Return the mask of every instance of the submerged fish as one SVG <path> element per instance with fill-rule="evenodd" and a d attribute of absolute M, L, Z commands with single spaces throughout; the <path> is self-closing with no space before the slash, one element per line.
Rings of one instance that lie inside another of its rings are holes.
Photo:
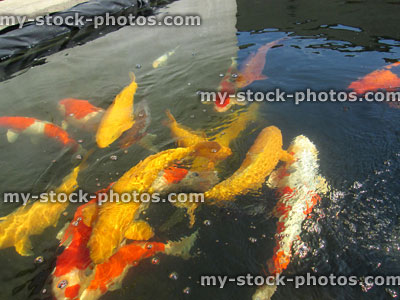
<path fill-rule="evenodd" d="M 37 201 L 20 207 L 15 211 L 9 215 L 3 217 L 0 223 L 0 249 L 11 247 L 15 247 L 16 251 L 23 256 L 32 255 L 31 249 L 30 236 L 40 234 L 48 227 L 56 225 L 61 214 L 68 206 L 68 202 L 63 202 L 49 203 Z M 84 164 L 83 162 L 75 168 L 69 175 L 65 177 L 63 181 L 59 187 L 55 189 L 55 193 L 64 193 L 69 194 L 78 188 L 77 178 L 80 170 Z"/>
<path fill-rule="evenodd" d="M 91 104 L 90 101 L 71 98 L 67 98 L 59 101 L 58 109 L 62 114 L 64 118 L 63 124 L 63 128 L 66 129 L 70 125 L 83 130 L 91 132 L 96 132 L 97 129 L 104 114 L 104 110 Z"/>
<path fill-rule="evenodd" d="M 237 63 L 235 58 L 232 58 L 232 63 L 225 75 L 221 81 L 218 87 L 218 91 L 216 95 L 215 104 L 214 109 L 218 112 L 224 112 L 228 110 L 232 105 L 236 104 L 240 105 L 244 105 L 246 103 L 237 101 L 234 96 L 237 90 L 237 85 L 235 81 L 234 76 L 237 72 Z"/>
<path fill-rule="evenodd" d="M 133 126 L 134 122 L 133 106 L 135 94 L 138 86 L 135 81 L 135 77 L 133 73 L 131 73 L 132 80 L 130 84 L 123 89 L 115 98 L 113 102 L 106 111 L 101 121 L 96 134 L 96 140 L 98 147 L 103 148 L 107 147 L 121 136 L 124 132 L 128 130 Z"/>
<path fill-rule="evenodd" d="M 17 116 L 13 117 L 4 116 L 0 118 L 0 127 L 8 128 L 7 134 L 7 138 L 10 143 L 15 142 L 19 135 L 22 134 L 30 136 L 33 138 L 38 137 L 43 137 L 51 139 L 56 141 L 64 146 L 68 147 L 72 147 L 74 151 L 78 150 L 79 146 L 76 141 L 69 136 L 67 132 L 58 126 L 52 123 L 46 121 L 42 121 L 34 118 L 28 117 L 21 117 Z"/>
<path fill-rule="evenodd" d="M 398 63 L 391 64 L 387 66 L 382 69 L 373 71 L 362 78 L 358 80 L 351 83 L 347 88 L 354 90 L 358 94 L 364 94 L 369 91 L 375 91 L 379 90 L 394 91 L 400 89 L 400 78 L 390 70 L 394 67 L 400 67 L 400 62 L 396 62 Z"/>
<path fill-rule="evenodd" d="M 128 130 L 124 132 L 119 141 L 120 148 L 124 149 L 129 147 L 133 144 L 139 142 L 146 134 L 147 129 L 150 124 L 151 120 L 150 112 L 147 101 L 143 100 L 136 106 L 135 111 L 135 115 L 134 119 L 135 121 L 132 127 Z"/>
<path fill-rule="evenodd" d="M 269 178 L 268 183 L 269 187 L 277 189 L 277 195 L 280 197 L 274 209 L 274 215 L 278 218 L 276 240 L 276 245 L 272 259 L 268 261 L 268 268 L 271 275 L 281 274 L 288 266 L 292 257 L 292 246 L 294 241 L 298 240 L 302 229 L 302 223 L 309 215 L 312 211 L 314 206 L 320 201 L 320 195 L 328 192 L 328 186 L 325 179 L 319 175 L 318 156 L 318 152 L 314 144 L 306 136 L 298 136 L 293 141 L 289 147 L 288 152 L 293 153 L 294 161 L 285 163 L 282 167 L 273 172 Z M 267 285 L 258 289 L 253 296 L 253 300 L 257 299 L 262 300 L 270 299 L 276 290 L 276 285 Z"/>
<path fill-rule="evenodd" d="M 224 160 L 233 153 L 228 146 L 222 145 L 215 141 L 210 142 L 204 133 L 195 132 L 191 130 L 186 128 L 177 122 L 171 113 L 167 111 L 167 115 L 169 119 L 168 125 L 174 138 L 176 139 L 179 147 L 191 147 L 203 143 L 204 147 L 197 149 L 203 153 L 203 154 L 198 153 L 197 157 L 201 157 L 201 164 L 207 165 L 207 169 L 213 168 L 215 163 Z M 207 155 L 208 153 L 213 155 Z"/>
<path fill-rule="evenodd" d="M 282 149 L 282 137 L 281 132 L 277 127 L 271 126 L 263 129 L 247 153 L 245 159 L 238 170 L 228 178 L 221 182 L 205 193 L 205 198 L 217 202 L 225 200 L 233 200 L 235 196 L 244 194 L 252 190 L 256 190 L 260 188 L 264 182 L 266 177 L 272 172 L 280 160 L 287 161 L 292 161 L 292 156 Z"/>
<path fill-rule="evenodd" d="M 197 231 L 190 236 L 183 238 L 179 241 L 175 242 L 170 241 L 166 243 L 156 242 L 149 242 L 135 241 L 122 247 L 112 256 L 105 262 L 96 266 L 94 270 L 94 276 L 89 285 L 84 291 L 79 299 L 82 300 L 96 300 L 108 291 L 115 290 L 120 287 L 123 280 L 130 268 L 137 265 L 142 260 L 150 257 L 158 253 L 164 253 L 168 255 L 179 256 L 187 260 L 190 256 L 190 251 L 197 238 Z"/>
<path fill-rule="evenodd" d="M 159 57 L 155 60 L 154 60 L 152 64 L 153 68 L 157 68 L 166 64 L 167 60 L 173 55 L 174 55 L 176 51 L 180 46 L 177 46 L 176 48 L 166 53 Z"/>
<path fill-rule="evenodd" d="M 218 112 L 225 112 L 234 105 L 245 105 L 246 101 L 238 101 L 235 97 L 237 90 L 246 87 L 255 81 L 260 80 L 266 80 L 268 77 L 262 74 L 265 67 L 267 52 L 287 37 L 285 37 L 266 44 L 258 49 L 256 53 L 252 53 L 245 61 L 243 65 L 237 71 L 236 60 L 232 59 L 231 65 L 219 85 L 215 101 L 214 109 Z"/>
<path fill-rule="evenodd" d="M 263 71 L 266 63 L 266 57 L 267 53 L 270 49 L 278 44 L 282 40 L 286 39 L 286 37 L 270 42 L 260 47 L 254 55 L 254 53 L 249 56 L 244 63 L 243 67 L 240 68 L 238 77 L 236 81 L 237 87 L 238 89 L 246 87 L 255 81 L 260 80 L 264 80 L 268 78 L 267 76 L 263 75 Z"/>

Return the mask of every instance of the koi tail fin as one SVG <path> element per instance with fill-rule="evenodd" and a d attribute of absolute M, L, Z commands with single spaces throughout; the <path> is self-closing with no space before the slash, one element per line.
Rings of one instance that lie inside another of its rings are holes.
<path fill-rule="evenodd" d="M 130 73 L 129 71 L 129 76 L 132 82 L 136 81 L 136 77 L 134 73 L 131 71 Z"/>
<path fill-rule="evenodd" d="M 276 291 L 277 287 L 277 285 L 273 284 L 275 285 L 265 285 L 257 289 L 255 293 L 254 294 L 253 293 L 252 300 L 267 300 L 271 299 L 271 298 Z"/>
<path fill-rule="evenodd" d="M 169 124 L 173 123 L 177 123 L 177 122 L 175 118 L 171 113 L 169 109 L 167 111 L 166 109 L 166 114 L 169 120 L 168 121 Z"/>
<path fill-rule="evenodd" d="M 32 247 L 31 242 L 27 236 L 18 240 L 15 244 L 15 248 L 16 252 L 22 256 L 29 256 L 33 254 L 32 249 L 31 251 Z"/>
<path fill-rule="evenodd" d="M 257 76 L 256 80 L 265 80 L 269 78 L 265 75 L 261 74 Z"/>
<path fill-rule="evenodd" d="M 197 238 L 198 234 L 198 230 L 194 232 L 194 233 L 187 237 L 182 238 L 181 240 L 176 242 L 170 241 L 167 244 L 165 248 L 165 253 L 169 255 L 178 256 L 183 257 L 181 258 L 186 259 L 190 258 L 190 251 L 194 244 Z"/>

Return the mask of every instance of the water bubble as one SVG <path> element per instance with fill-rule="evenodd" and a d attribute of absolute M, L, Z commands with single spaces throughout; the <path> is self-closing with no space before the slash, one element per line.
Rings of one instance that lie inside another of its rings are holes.
<path fill-rule="evenodd" d="M 132 264 L 132 266 L 136 266 L 140 263 L 138 261 L 134 261 Z"/>
<path fill-rule="evenodd" d="M 191 116 L 190 114 L 190 118 L 194 119 L 195 117 L 196 116 L 192 114 Z"/>
<path fill-rule="evenodd" d="M 40 264 L 44 262 L 44 260 L 43 256 L 40 256 L 36 257 L 34 261 L 35 263 Z"/>
<path fill-rule="evenodd" d="M 225 74 L 221 73 L 220 72 L 219 77 L 224 77 L 224 75 Z"/>
<path fill-rule="evenodd" d="M 138 115 L 139 117 L 143 117 L 145 115 L 143 113 L 139 113 Z"/>
<path fill-rule="evenodd" d="M 151 261 L 152 264 L 157 265 L 160 263 L 160 259 L 157 257 L 153 257 Z"/>
<path fill-rule="evenodd" d="M 205 109 L 201 110 L 204 112 L 207 112 L 207 110 Z"/>
<path fill-rule="evenodd" d="M 189 287 L 185 287 L 187 288 L 183 289 L 183 293 L 186 294 L 190 294 L 191 290 Z"/>
<path fill-rule="evenodd" d="M 203 223 L 204 225 L 209 226 L 211 225 L 211 221 L 209 220 L 205 220 Z"/>
<path fill-rule="evenodd" d="M 99 183 L 97 183 L 96 186 L 100 187 L 102 185 Z"/>
<path fill-rule="evenodd" d="M 148 249 L 152 249 L 153 245 L 151 244 L 147 244 L 146 247 Z"/>
<path fill-rule="evenodd" d="M 76 159 L 78 160 L 82 160 L 82 155 L 78 155 L 80 154 L 76 155 Z"/>
<path fill-rule="evenodd" d="M 57 285 L 57 287 L 61 289 L 65 288 L 68 284 L 68 281 L 66 280 L 61 280 Z"/>
<path fill-rule="evenodd" d="M 178 279 L 178 273 L 177 272 L 173 272 L 169 274 L 169 279 L 176 280 Z"/>
<path fill-rule="evenodd" d="M 72 113 L 70 113 L 69 116 L 72 117 L 75 115 Z"/>
<path fill-rule="evenodd" d="M 83 144 L 83 140 L 81 139 L 77 140 L 77 142 L 81 144 L 82 142 Z"/>
<path fill-rule="evenodd" d="M 249 237 L 249 241 L 252 243 L 256 243 L 257 242 L 257 238 L 253 237 Z"/>
<path fill-rule="evenodd" d="M 236 74 L 232 74 L 231 77 L 233 78 L 237 78 L 239 76 Z"/>
<path fill-rule="evenodd" d="M 119 158 L 115 155 L 111 155 L 110 158 L 111 160 L 115 161 Z"/>
<path fill-rule="evenodd" d="M 128 153 L 128 150 L 125 150 L 123 151 L 125 155 L 126 154 Z"/>
<path fill-rule="evenodd" d="M 47 291 L 48 290 L 44 288 L 42 291 L 42 294 L 45 294 Z"/>
<path fill-rule="evenodd" d="M 190 86 L 191 84 L 192 83 L 188 82 L 187 85 Z"/>
<path fill-rule="evenodd" d="M 214 149 L 211 149 L 212 154 L 213 153 L 216 153 L 218 150 L 213 148 Z"/>
<path fill-rule="evenodd" d="M 136 69 L 141 69 L 142 65 L 141 67 L 141 64 L 136 64 Z"/>

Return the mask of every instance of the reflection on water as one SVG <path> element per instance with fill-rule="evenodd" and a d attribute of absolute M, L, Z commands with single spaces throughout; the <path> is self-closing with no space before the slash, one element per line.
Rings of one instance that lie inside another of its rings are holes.
<path fill-rule="evenodd" d="M 202 15 L 202 26 L 195 28 L 142 28 L 126 27 L 83 45 L 57 53 L 46 58 L 46 62 L 24 71 L 0 85 L 1 100 L 0 107 L 1 115 L 34 117 L 61 125 L 63 117 L 57 110 L 58 100 L 65 98 L 87 99 L 95 106 L 106 109 L 123 87 L 129 83 L 128 72 L 134 71 L 139 87 L 135 97 L 135 104 L 147 101 L 152 121 L 146 133 L 155 137 L 154 144 L 160 150 L 174 147 L 174 141 L 165 122 L 165 112 L 168 108 L 179 123 L 213 137 L 235 120 L 242 107 L 234 107 L 225 113 L 215 112 L 212 105 L 202 105 L 196 92 L 200 90 L 216 90 L 231 63 L 231 58 L 237 56 L 239 69 L 250 55 L 266 44 L 286 36 L 280 47 L 271 48 L 266 55 L 265 80 L 254 81 L 249 87 L 255 91 L 264 91 L 278 87 L 286 91 L 335 89 L 344 91 L 353 82 L 400 59 L 397 10 L 399 6 L 396 1 L 267 1 L 232 1 L 204 1 L 180 0 L 162 9 L 162 13 L 198 14 Z M 285 150 L 295 136 L 303 134 L 312 140 L 319 151 L 320 171 L 332 187 L 330 195 L 325 197 L 302 226 L 301 239 L 293 245 L 294 256 L 285 274 L 291 275 L 312 272 L 318 275 L 331 273 L 363 276 L 367 274 L 398 274 L 399 225 L 398 221 L 400 124 L 399 111 L 382 103 L 303 103 L 297 106 L 287 103 L 261 103 L 258 119 L 230 144 L 234 155 L 218 167 L 220 178 L 226 178 L 239 168 L 249 148 L 262 128 L 273 124 L 281 129 Z M 197 284 L 199 276 L 205 274 L 237 275 L 246 273 L 263 274 L 267 260 L 273 256 L 276 221 L 270 214 L 278 199 L 272 190 L 263 187 L 261 192 L 239 197 L 238 201 L 225 207 L 204 206 L 196 214 L 195 229 L 199 229 L 199 237 L 192 251 L 197 256 L 185 262 L 178 257 L 161 255 L 159 265 L 145 260 L 127 274 L 121 289 L 105 294 L 102 299 L 159 298 L 163 299 L 180 298 L 250 299 L 255 288 L 230 286 L 224 289 L 203 288 Z M 5 130 L 1 129 L 0 145 L 1 153 L 0 191 L 43 191 L 58 185 L 78 162 L 74 155 L 48 140 L 40 140 L 37 145 L 22 136 L 13 144 L 7 143 Z M 71 220 L 76 206 L 71 206 L 66 216 L 62 215 L 56 228 L 48 228 L 43 235 L 32 237 L 34 257 L 21 257 L 11 248 L 0 251 L 2 285 L 0 292 L 1 299 L 29 299 L 50 298 L 50 292 L 42 293 L 43 288 L 50 290 L 48 278 L 53 269 L 57 252 L 57 242 L 54 238 L 65 222 Z M 153 152 L 137 143 L 124 151 L 115 143 L 111 147 L 95 151 L 88 160 L 88 165 L 78 178 L 79 187 L 92 193 L 106 187 L 133 166 Z M 308 298 L 363 299 L 394 297 L 399 291 L 397 287 L 305 287 L 299 291 L 289 286 L 278 290 L 272 299 Z M 156 229 L 156 236 L 160 241 L 176 240 L 191 233 L 185 216 L 170 205 L 153 205 L 142 217 Z M 86 149 L 93 149 L 96 143 L 92 133 L 70 127 L 67 131 Z M 153 69 L 152 61 L 176 48 L 163 67 Z M 2 216 L 8 214 L 18 206 L 4 203 L 0 206 Z M 177 281 L 167 278 L 173 272 L 179 275 Z M 44 263 L 33 262 L 37 256 L 43 256 Z"/>

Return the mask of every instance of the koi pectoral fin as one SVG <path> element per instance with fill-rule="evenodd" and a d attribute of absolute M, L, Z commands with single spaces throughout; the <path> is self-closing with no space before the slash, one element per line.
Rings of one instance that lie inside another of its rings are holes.
<path fill-rule="evenodd" d="M 261 74 L 257 76 L 256 80 L 264 80 L 268 79 L 268 77 L 262 74 Z"/>
<path fill-rule="evenodd" d="M 25 238 L 20 239 L 15 245 L 16 252 L 18 253 L 22 256 L 29 256 L 33 254 L 32 250 L 30 249 L 32 248 L 31 243 L 28 237 L 23 237 Z"/>
<path fill-rule="evenodd" d="M 198 208 L 199 204 L 200 203 L 189 202 L 185 202 L 187 203 L 175 203 L 173 204 L 177 207 L 185 208 L 186 209 L 186 213 L 189 217 L 189 227 L 192 228 L 195 222 L 195 210 Z"/>
<path fill-rule="evenodd" d="M 9 143 L 13 143 L 18 139 L 19 135 L 18 133 L 12 130 L 8 130 L 6 136 L 7 134 L 7 139 Z"/>
<path fill-rule="evenodd" d="M 194 232 L 194 233 L 187 237 L 182 238 L 181 240 L 176 242 L 172 242 L 172 241 L 168 242 L 165 248 L 165 253 L 169 255 L 178 256 L 183 257 L 181 258 L 186 259 L 190 258 L 190 251 L 194 244 L 197 238 L 198 234 L 198 230 Z"/>
<path fill-rule="evenodd" d="M 138 144 L 142 147 L 154 153 L 156 153 L 160 152 L 160 151 L 156 145 L 155 147 L 155 140 L 157 139 L 157 135 L 149 133 L 142 138 L 138 141 Z"/>
<path fill-rule="evenodd" d="M 125 236 L 127 239 L 139 241 L 142 240 L 148 240 L 154 236 L 154 232 L 151 226 L 146 222 L 142 220 L 134 222 L 133 222 L 129 229 L 125 232 Z"/>

